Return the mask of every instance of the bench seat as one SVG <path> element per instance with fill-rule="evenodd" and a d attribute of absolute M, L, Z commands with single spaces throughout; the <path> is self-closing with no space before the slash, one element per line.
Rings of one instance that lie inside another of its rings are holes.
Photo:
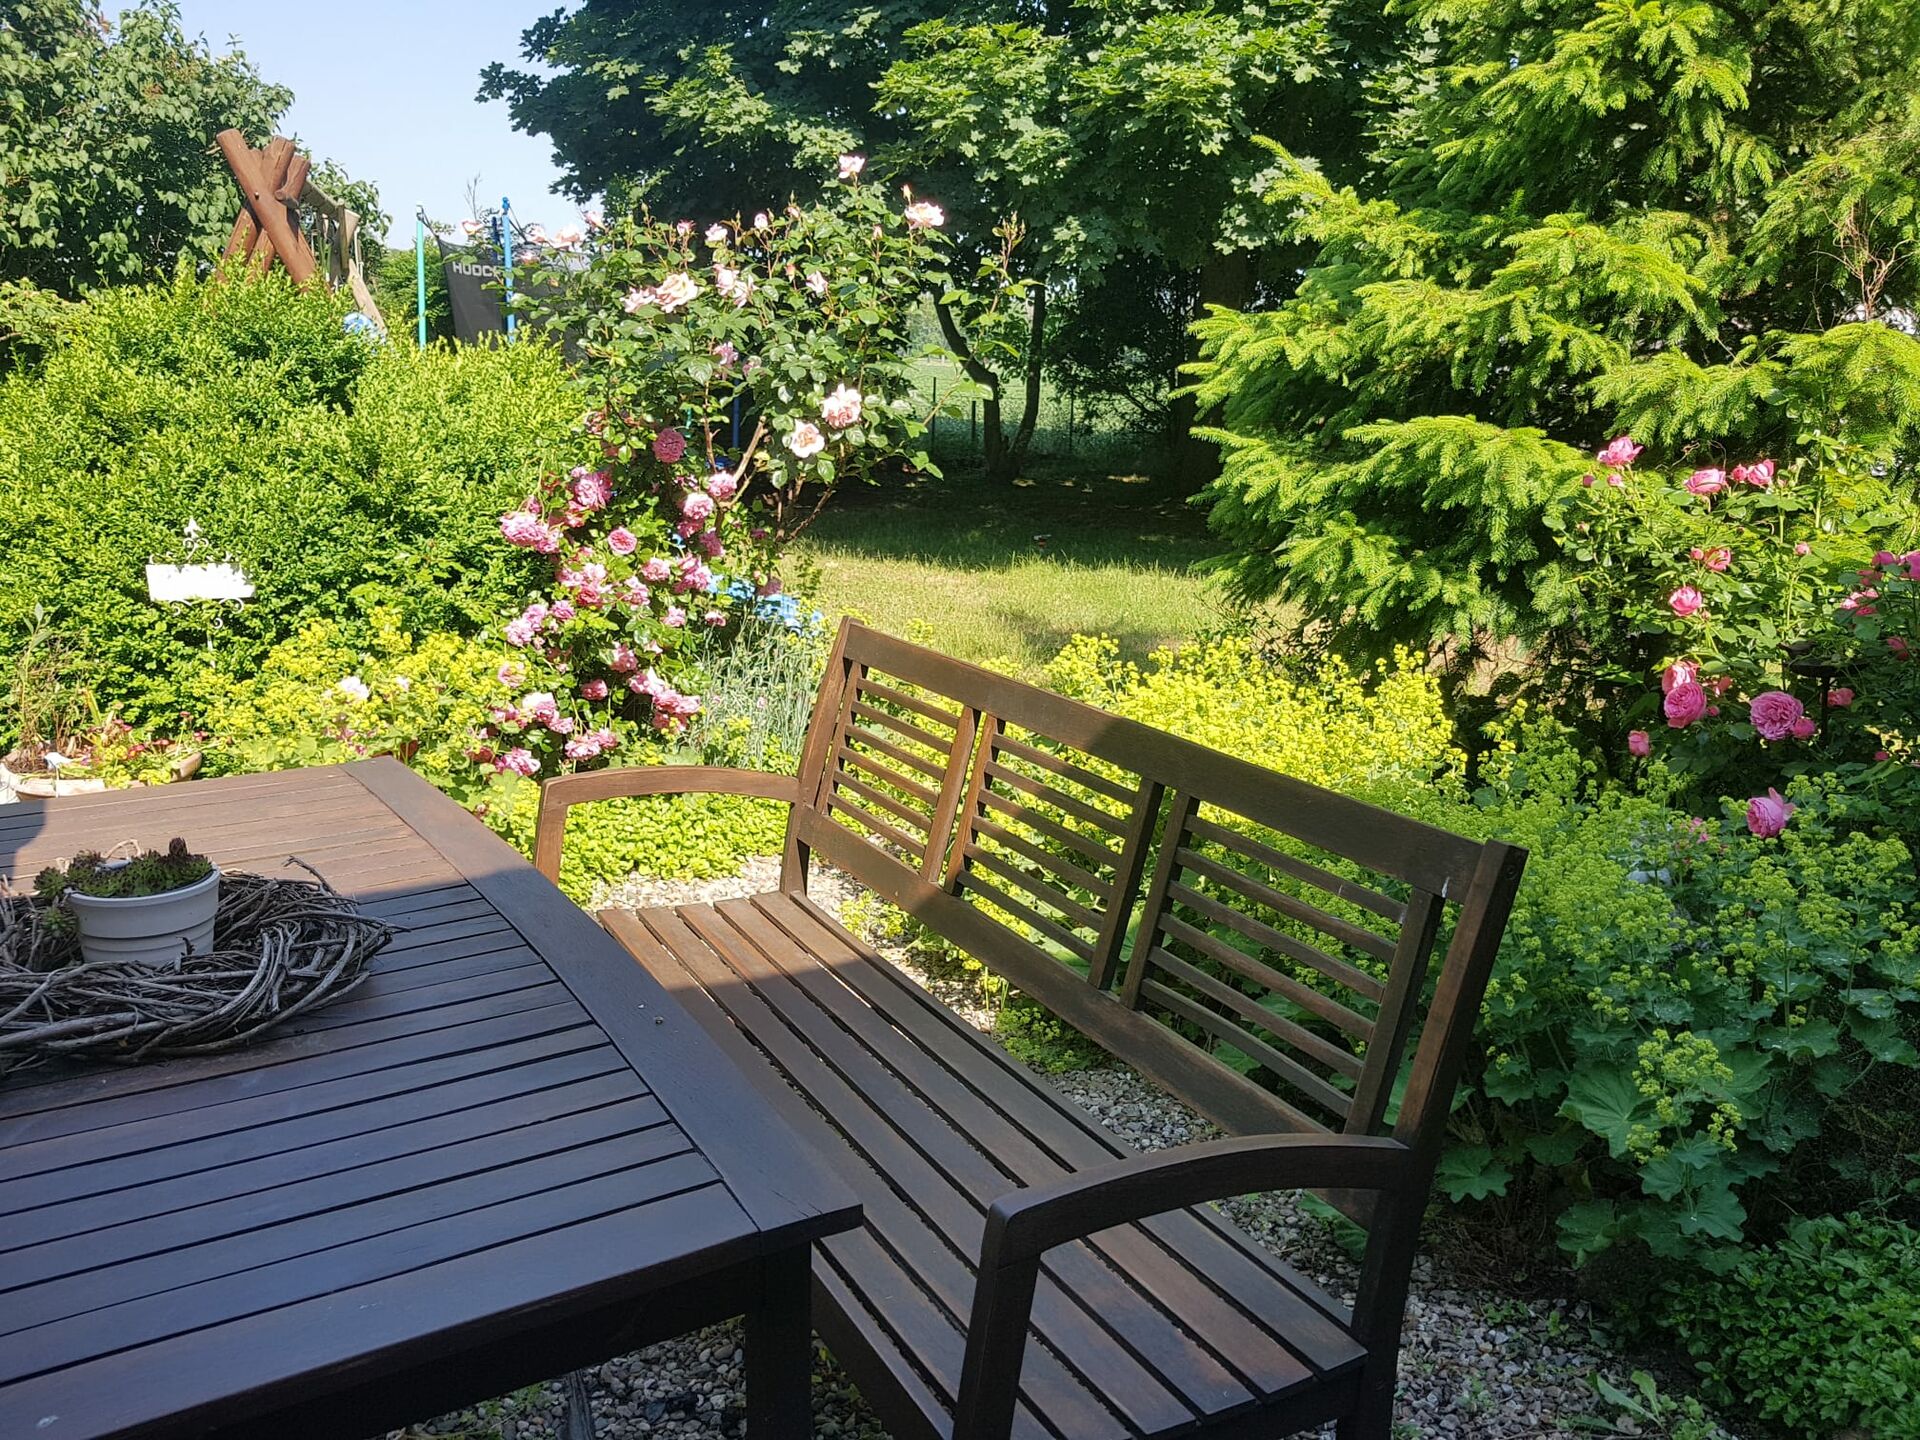
<path fill-rule="evenodd" d="M 815 1251 L 815 1326 L 883 1421 L 902 1440 L 950 1435 L 987 1206 L 1008 1192 L 1047 1183 L 1136 1153 L 899 972 L 802 893 L 786 891 L 717 904 L 601 913 L 601 920 L 734 1057 L 788 1123 L 834 1163 L 864 1203 L 865 1227 L 827 1241 Z M 1198 1207 L 1115 1228 L 1048 1253 L 1033 1306 L 1013 1433 L 1034 1440 L 1207 1434 L 1278 1436 L 1350 1411 L 1366 1354 L 1345 1308 L 1208 1207 Z"/>

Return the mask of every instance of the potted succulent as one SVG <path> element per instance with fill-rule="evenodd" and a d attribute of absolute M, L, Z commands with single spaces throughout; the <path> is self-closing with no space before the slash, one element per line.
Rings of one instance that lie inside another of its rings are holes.
<path fill-rule="evenodd" d="M 220 871 L 204 856 L 191 853 L 183 839 L 174 838 L 165 852 L 153 850 L 126 859 L 109 859 L 91 851 L 77 855 L 64 867 L 50 867 L 39 874 L 35 891 L 50 904 L 60 905 L 74 920 L 83 957 L 89 962 L 112 961 L 159 967 L 176 966 L 188 953 L 205 954 L 212 950 Z"/>

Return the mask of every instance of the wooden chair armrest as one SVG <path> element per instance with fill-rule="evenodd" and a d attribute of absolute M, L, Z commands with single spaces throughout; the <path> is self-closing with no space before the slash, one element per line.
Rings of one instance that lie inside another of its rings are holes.
<path fill-rule="evenodd" d="M 550 880 L 558 881 L 567 811 L 573 805 L 608 799 L 687 793 L 726 794 L 798 804 L 800 786 L 795 776 L 716 766 L 633 766 L 552 778 L 542 783 L 532 864 Z"/>
<path fill-rule="evenodd" d="M 1055 1246 L 1173 1210 L 1262 1190 L 1343 1189 L 1391 1191 L 1410 1182 L 1412 1151 L 1395 1139 L 1300 1134 L 1240 1137 L 1190 1145 L 1125 1159 L 999 1197 L 988 1210 L 952 1433 L 987 1440 L 1003 1440 L 1011 1431 L 1033 1298 L 1042 1255 Z"/>

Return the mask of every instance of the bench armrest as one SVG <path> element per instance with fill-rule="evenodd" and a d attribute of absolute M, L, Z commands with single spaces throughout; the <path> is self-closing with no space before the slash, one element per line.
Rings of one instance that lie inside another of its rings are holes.
<path fill-rule="evenodd" d="M 1115 1226 L 1204 1203 L 1264 1190 L 1341 1189 L 1394 1192 L 1412 1183 L 1411 1150 L 1397 1140 L 1366 1137 L 1293 1134 L 1241 1137 L 1178 1147 L 1091 1168 L 1047 1185 L 1012 1192 L 994 1201 L 987 1216 L 954 1423 L 953 1434 L 1001 1440 L 1010 1433 L 1039 1266 L 1045 1251 Z"/>
<path fill-rule="evenodd" d="M 799 782 L 794 776 L 716 766 L 632 766 L 553 778 L 543 782 L 536 824 L 533 865 L 550 880 L 558 881 L 567 810 L 577 804 L 609 799 L 685 793 L 725 794 L 793 803 L 799 802 Z"/>

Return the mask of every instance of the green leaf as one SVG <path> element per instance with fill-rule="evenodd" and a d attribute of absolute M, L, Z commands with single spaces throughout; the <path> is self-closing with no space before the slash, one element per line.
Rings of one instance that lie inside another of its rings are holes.
<path fill-rule="evenodd" d="M 1484 1145 L 1448 1146 L 1436 1169 L 1435 1182 L 1456 1202 L 1466 1199 L 1479 1200 L 1505 1193 L 1513 1175 L 1511 1169 L 1494 1155 L 1491 1149 Z"/>
<path fill-rule="evenodd" d="M 1637 1090 L 1630 1075 L 1619 1069 L 1597 1066 L 1569 1077 L 1567 1097 L 1559 1113 L 1582 1124 L 1607 1140 L 1612 1158 L 1619 1159 L 1626 1156 L 1630 1132 L 1649 1112 L 1648 1102 Z"/>

